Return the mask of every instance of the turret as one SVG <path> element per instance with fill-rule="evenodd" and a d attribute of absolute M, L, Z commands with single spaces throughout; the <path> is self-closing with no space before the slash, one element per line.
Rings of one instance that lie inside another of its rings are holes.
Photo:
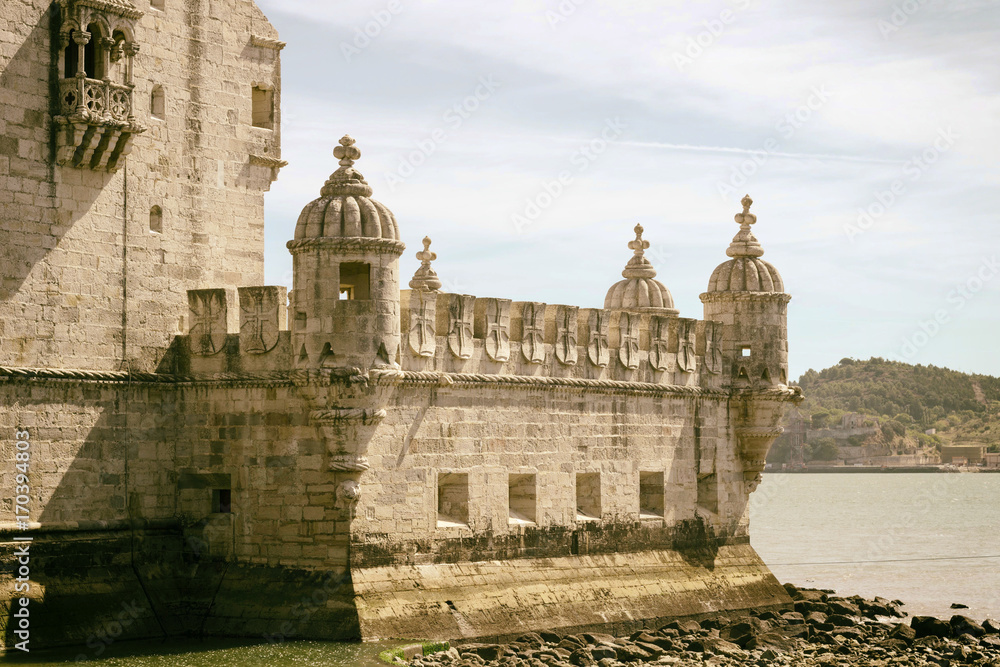
<path fill-rule="evenodd" d="M 399 258 L 405 248 L 394 216 L 384 205 L 370 198 L 373 190 L 353 165 L 361 154 L 352 137 L 344 136 L 333 152 L 340 166 L 325 183 L 318 198 L 304 208 L 298 220 L 294 239 L 286 244 L 293 256 L 292 341 L 296 366 L 302 368 L 335 367 L 356 367 L 361 369 L 395 364 L 400 344 Z"/>
<path fill-rule="evenodd" d="M 747 195 L 742 199 L 743 211 L 734 217 L 740 228 L 726 252 L 730 259 L 717 267 L 711 276 L 707 292 L 700 295 L 705 319 L 723 322 L 721 347 L 726 373 L 736 387 L 769 388 L 787 384 L 787 304 L 791 297 L 785 293 L 782 280 L 776 268 L 762 259 L 763 249 L 750 229 L 757 217 L 749 212 L 753 200 Z"/>

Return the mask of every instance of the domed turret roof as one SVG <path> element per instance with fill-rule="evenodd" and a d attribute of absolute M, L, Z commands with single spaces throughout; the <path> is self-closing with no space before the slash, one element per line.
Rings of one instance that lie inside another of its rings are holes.
<path fill-rule="evenodd" d="M 317 238 L 376 238 L 396 241 L 400 240 L 398 225 L 392 212 L 381 203 L 371 198 L 372 189 L 361 173 L 353 168 L 354 161 L 360 158 L 361 153 L 350 136 L 345 135 L 334 150 L 334 156 L 339 159 L 340 168 L 333 173 L 322 188 L 320 197 L 306 205 L 299 217 L 294 236 L 296 241 Z"/>
<path fill-rule="evenodd" d="M 759 258 L 764 254 L 764 250 L 751 231 L 751 225 L 756 224 L 756 216 L 748 211 L 753 201 L 747 194 L 741 201 L 744 210 L 735 216 L 736 222 L 740 224 L 740 230 L 733 239 L 726 253 L 732 259 L 721 264 L 715 269 L 709 281 L 708 292 L 751 292 L 784 293 L 784 286 L 780 275 L 774 266 Z"/>
<path fill-rule="evenodd" d="M 671 293 L 665 285 L 655 279 L 656 270 L 644 255 L 644 251 L 649 248 L 649 242 L 642 239 L 643 228 L 639 224 L 634 228 L 636 239 L 629 242 L 628 247 L 635 252 L 622 272 L 624 279 L 611 287 L 606 295 L 604 307 L 610 309 L 651 311 L 655 310 L 668 315 L 676 315 L 679 311 L 675 309 Z"/>

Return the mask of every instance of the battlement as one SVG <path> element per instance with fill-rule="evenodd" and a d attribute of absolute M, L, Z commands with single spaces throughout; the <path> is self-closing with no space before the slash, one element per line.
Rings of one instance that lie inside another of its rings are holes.
<path fill-rule="evenodd" d="M 731 379 L 722 352 L 723 323 L 672 316 L 458 294 L 405 290 L 400 293 L 402 346 L 387 360 L 405 370 L 474 374 L 516 375 L 627 381 L 716 389 Z M 175 359 L 185 359 L 178 372 L 204 374 L 292 370 L 297 367 L 291 346 L 285 289 L 282 285 L 189 291 L 189 331 L 174 344 Z M 361 329 L 376 313 L 377 301 L 344 299 L 334 307 Z M 355 333 L 345 327 L 334 332 L 341 341 Z"/>

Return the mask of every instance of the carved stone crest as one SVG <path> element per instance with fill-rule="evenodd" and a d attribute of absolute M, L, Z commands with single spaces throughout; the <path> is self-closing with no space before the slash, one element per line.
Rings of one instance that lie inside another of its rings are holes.
<path fill-rule="evenodd" d="M 705 335 L 706 345 L 704 361 L 707 371 L 711 374 L 720 374 L 722 370 L 723 361 L 721 349 L 722 345 L 722 325 L 713 321 L 706 321 L 705 326 Z"/>
<path fill-rule="evenodd" d="M 501 362 L 508 361 L 510 354 L 510 313 L 511 301 L 506 299 L 485 298 L 477 300 L 476 304 L 477 310 L 483 310 L 484 338 L 484 349 L 491 360 Z"/>
<path fill-rule="evenodd" d="M 410 293 L 410 298 L 408 314 L 408 332 L 407 339 L 411 351 L 419 357 L 433 357 L 436 349 L 435 315 L 436 309 L 436 294 L 421 290 L 415 290 Z"/>
<path fill-rule="evenodd" d="M 474 307 L 475 297 L 467 295 L 449 295 L 451 299 L 448 310 L 449 323 L 448 332 L 448 345 L 453 355 L 461 359 L 469 359 L 472 355 L 474 347 Z"/>
<path fill-rule="evenodd" d="M 638 367 L 639 359 L 639 347 L 640 315 L 623 311 L 619 313 L 618 327 L 619 339 L 619 359 L 624 366 L 629 369 L 634 369 Z"/>
<path fill-rule="evenodd" d="M 527 362 L 540 365 L 545 359 L 544 334 L 544 323 L 545 303 L 527 302 L 523 304 L 521 316 L 522 327 L 521 336 L 521 352 Z"/>
<path fill-rule="evenodd" d="M 610 359 L 609 342 L 608 338 L 609 328 L 609 313 L 602 309 L 591 309 L 588 318 L 588 339 L 587 348 L 588 358 L 593 365 L 600 367 L 606 367 Z"/>
<path fill-rule="evenodd" d="M 556 308 L 555 321 L 555 354 L 557 359 L 561 364 L 569 366 L 575 365 L 578 360 L 577 338 L 578 324 L 578 307 L 561 305 Z"/>
<path fill-rule="evenodd" d="M 282 326 L 287 317 L 287 299 L 286 288 L 282 286 L 268 286 L 266 287 L 242 287 L 238 288 L 240 307 L 240 348 L 242 352 L 252 354 L 261 354 L 271 351 L 277 344 Z"/>
<path fill-rule="evenodd" d="M 695 352 L 694 329 L 694 321 L 687 319 L 680 319 L 678 322 L 678 357 L 677 355 L 678 368 L 685 373 L 692 373 L 695 369 Z"/>
<path fill-rule="evenodd" d="M 191 352 L 199 356 L 211 356 L 221 351 L 224 347 L 228 330 L 227 325 L 228 315 L 226 290 L 222 289 L 188 290 L 190 325 L 189 329 Z"/>
<path fill-rule="evenodd" d="M 657 371 L 664 371 L 668 369 L 669 365 L 669 355 L 668 351 L 670 318 L 660 316 L 652 316 L 650 319 L 649 328 L 650 338 L 649 361 L 652 367 Z"/>

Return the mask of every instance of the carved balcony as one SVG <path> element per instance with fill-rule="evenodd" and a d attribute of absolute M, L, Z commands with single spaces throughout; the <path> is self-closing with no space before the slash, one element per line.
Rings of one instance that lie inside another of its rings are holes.
<path fill-rule="evenodd" d="M 133 86 L 125 85 L 83 77 L 75 77 L 60 80 L 60 93 L 61 114 L 54 119 L 59 126 L 57 136 L 57 164 L 115 172 L 131 150 L 133 137 L 146 129 L 135 120 L 133 109 Z"/>

